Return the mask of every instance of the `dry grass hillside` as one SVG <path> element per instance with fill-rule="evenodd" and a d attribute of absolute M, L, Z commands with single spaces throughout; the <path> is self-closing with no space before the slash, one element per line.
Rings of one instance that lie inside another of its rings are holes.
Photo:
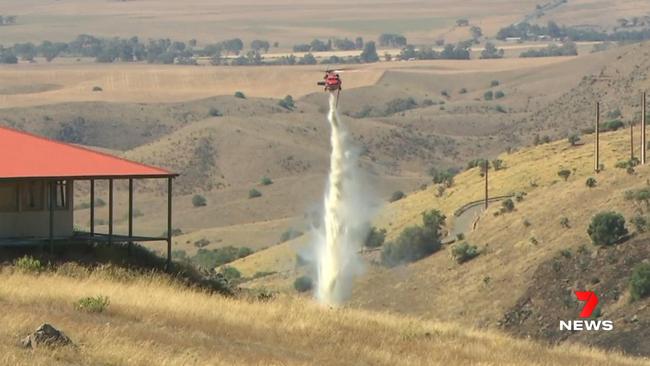
<path fill-rule="evenodd" d="M 602 135 L 602 159 L 606 169 L 598 175 L 593 173 L 593 153 L 592 136 L 584 137 L 584 145 L 572 146 L 564 140 L 501 155 L 505 168 L 490 174 L 490 191 L 493 196 L 526 192 L 523 201 L 517 202 L 515 211 L 495 216 L 501 205 L 494 202 L 486 213 L 480 216 L 475 229 L 465 233 L 466 241 L 479 247 L 481 254 L 475 259 L 459 266 L 450 258 L 448 246 L 427 258 L 411 264 L 390 269 L 372 264 L 367 265 L 367 273 L 357 281 L 351 306 L 408 314 L 484 327 L 498 327 L 505 314 L 519 302 L 529 288 L 549 286 L 562 279 L 551 278 L 540 284 L 536 271 L 544 263 L 549 263 L 563 251 L 577 252 L 585 245 L 596 258 L 624 258 L 623 252 L 595 248 L 587 235 L 586 229 L 593 215 L 601 211 L 615 210 L 624 214 L 632 231 L 630 220 L 641 208 L 633 202 L 624 200 L 624 192 L 648 186 L 648 166 L 638 167 L 633 175 L 614 167 L 617 162 L 629 158 L 629 132 L 621 131 Z M 420 223 L 423 210 L 440 209 L 449 217 L 448 227 L 454 226 L 453 212 L 465 203 L 483 198 L 484 182 L 476 168 L 457 175 L 453 186 L 438 198 L 435 187 L 413 193 L 406 198 L 386 206 L 374 224 L 388 230 L 388 239 L 394 238 L 407 226 Z M 233 264 L 244 271 L 251 271 L 251 265 L 258 271 L 279 271 L 279 274 L 252 282 L 251 286 L 264 286 L 290 291 L 293 277 L 305 271 L 295 263 L 295 254 L 286 243 L 283 251 L 276 247 L 267 258 L 264 250 Z M 627 283 L 625 278 L 615 286 L 621 295 L 605 300 L 602 309 L 605 314 L 621 308 L 633 311 L 628 305 Z M 573 173 L 566 182 L 556 174 L 563 168 Z M 597 179 L 597 187 L 590 189 L 584 183 L 591 175 Z M 571 225 L 567 229 L 561 225 L 561 217 L 566 217 Z M 636 255 L 642 260 L 650 257 L 647 250 Z M 554 298 L 561 306 L 561 298 Z"/>
<path fill-rule="evenodd" d="M 468 39 L 467 27 L 456 28 L 456 19 L 466 18 L 483 29 L 484 33 L 492 36 L 502 27 L 526 19 L 535 12 L 536 6 L 551 2 L 501 0 L 488 2 L 473 0 L 459 2 L 450 0 L 412 1 L 406 6 L 401 2 L 381 1 L 362 1 L 351 3 L 340 0 L 333 1 L 325 6 L 316 0 L 302 1 L 298 7 L 279 0 L 266 1 L 252 0 L 237 2 L 200 0 L 192 2 L 192 8 L 171 0 L 157 1 L 155 8 L 146 1 L 75 0 L 63 2 L 6 0 L 3 4 L 3 12 L 17 16 L 17 24 L 5 28 L 0 35 L 0 43 L 53 40 L 64 41 L 83 33 L 92 33 L 107 37 L 111 36 L 151 38 L 196 39 L 204 44 L 238 36 L 248 43 L 253 39 L 260 38 L 279 43 L 279 49 L 286 50 L 296 43 L 308 41 L 316 37 L 355 37 L 360 35 L 367 39 L 375 39 L 381 32 L 403 33 L 414 43 L 429 43 L 441 37 L 451 42 Z M 608 29 L 613 28 L 619 18 L 646 15 L 650 10 L 647 2 L 640 0 L 605 1 L 601 0 L 575 0 L 544 12 L 542 17 L 533 16 L 531 20 L 545 24 L 550 19 L 569 25 L 595 25 Z"/>
<path fill-rule="evenodd" d="M 601 121 L 620 119 L 626 122 L 639 123 L 640 119 L 641 91 L 647 90 L 650 85 L 648 77 L 650 70 L 650 62 L 648 58 L 650 47 L 648 43 L 642 43 L 623 47 L 619 50 L 606 52 L 607 62 L 596 65 L 583 74 L 582 78 L 576 86 L 564 91 L 562 95 L 545 107 L 538 110 L 529 117 L 520 121 L 513 130 L 516 135 L 524 135 L 529 134 L 533 131 L 538 134 L 546 134 L 556 137 L 565 137 L 569 133 L 579 131 L 584 128 L 592 126 L 595 120 L 595 101 L 601 101 Z M 616 113 L 617 109 L 621 114 Z"/>
<path fill-rule="evenodd" d="M 192 365 L 285 365 L 338 364 L 409 365 L 435 364 L 456 365 L 478 364 L 487 365 L 644 365 L 644 361 L 576 346 L 547 347 L 528 341 L 512 339 L 495 332 L 480 331 L 451 324 L 425 321 L 418 318 L 348 309 L 326 309 L 306 299 L 282 297 L 265 302 L 237 300 L 190 290 L 170 280 L 154 276 L 118 280 L 97 272 L 82 279 L 71 277 L 73 266 L 60 274 L 46 273 L 39 275 L 22 274 L 5 267 L 0 275 L 0 303 L 4 309 L 0 318 L 4 325 L 0 331 L 0 364 L 22 365 L 114 364 L 127 365 L 175 364 Z M 53 350 L 42 348 L 32 352 L 18 348 L 16 342 L 46 320 L 65 332 L 77 346 Z M 102 314 L 77 311 L 72 304 L 84 296 L 107 296 L 111 302 Z"/>

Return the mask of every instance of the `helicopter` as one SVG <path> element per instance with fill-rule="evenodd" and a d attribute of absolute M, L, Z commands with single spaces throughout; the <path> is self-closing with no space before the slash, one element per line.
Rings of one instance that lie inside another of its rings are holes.
<path fill-rule="evenodd" d="M 339 94 L 342 87 L 342 81 L 340 77 L 340 72 L 337 70 L 326 70 L 325 75 L 322 81 L 318 82 L 317 85 L 324 86 L 324 90 L 331 92 L 337 91 Z"/>

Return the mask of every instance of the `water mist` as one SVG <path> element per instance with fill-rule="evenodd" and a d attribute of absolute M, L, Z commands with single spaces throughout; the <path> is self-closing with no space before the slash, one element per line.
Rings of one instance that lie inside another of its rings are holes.
<path fill-rule="evenodd" d="M 328 120 L 331 128 L 331 152 L 330 169 L 324 202 L 324 220 L 317 234 L 316 252 L 317 276 L 316 298 L 322 303 L 328 305 L 340 305 L 350 297 L 354 278 L 361 273 L 362 267 L 358 253 L 367 233 L 372 211 L 367 186 L 362 183 L 362 176 L 358 162 L 358 153 L 348 141 L 347 134 L 337 111 L 337 97 L 330 92 Z"/>

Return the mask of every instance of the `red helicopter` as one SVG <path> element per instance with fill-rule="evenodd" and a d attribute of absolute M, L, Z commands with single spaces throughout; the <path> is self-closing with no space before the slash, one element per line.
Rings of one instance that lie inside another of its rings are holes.
<path fill-rule="evenodd" d="M 324 80 L 317 83 L 320 86 L 324 86 L 324 90 L 332 93 L 337 92 L 336 101 L 337 106 L 338 104 L 338 100 L 342 86 L 342 81 L 339 74 L 341 72 L 338 70 L 326 70 L 325 73 Z"/>
<path fill-rule="evenodd" d="M 320 86 L 324 86 L 324 90 L 332 92 L 337 90 L 339 93 L 342 88 L 342 82 L 338 70 L 326 70 L 325 73 L 324 80 L 317 83 Z"/>

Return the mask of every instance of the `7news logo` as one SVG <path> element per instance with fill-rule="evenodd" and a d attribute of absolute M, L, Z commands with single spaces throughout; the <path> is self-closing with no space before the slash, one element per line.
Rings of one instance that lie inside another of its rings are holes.
<path fill-rule="evenodd" d="M 566 321 L 562 320 L 560 322 L 560 330 L 579 331 L 587 330 L 588 331 L 609 331 L 613 330 L 613 321 L 609 320 L 597 320 L 589 319 L 596 308 L 599 302 L 597 295 L 592 291 L 575 291 L 576 297 L 578 300 L 584 302 L 584 305 L 579 315 L 583 320 L 570 320 Z"/>

